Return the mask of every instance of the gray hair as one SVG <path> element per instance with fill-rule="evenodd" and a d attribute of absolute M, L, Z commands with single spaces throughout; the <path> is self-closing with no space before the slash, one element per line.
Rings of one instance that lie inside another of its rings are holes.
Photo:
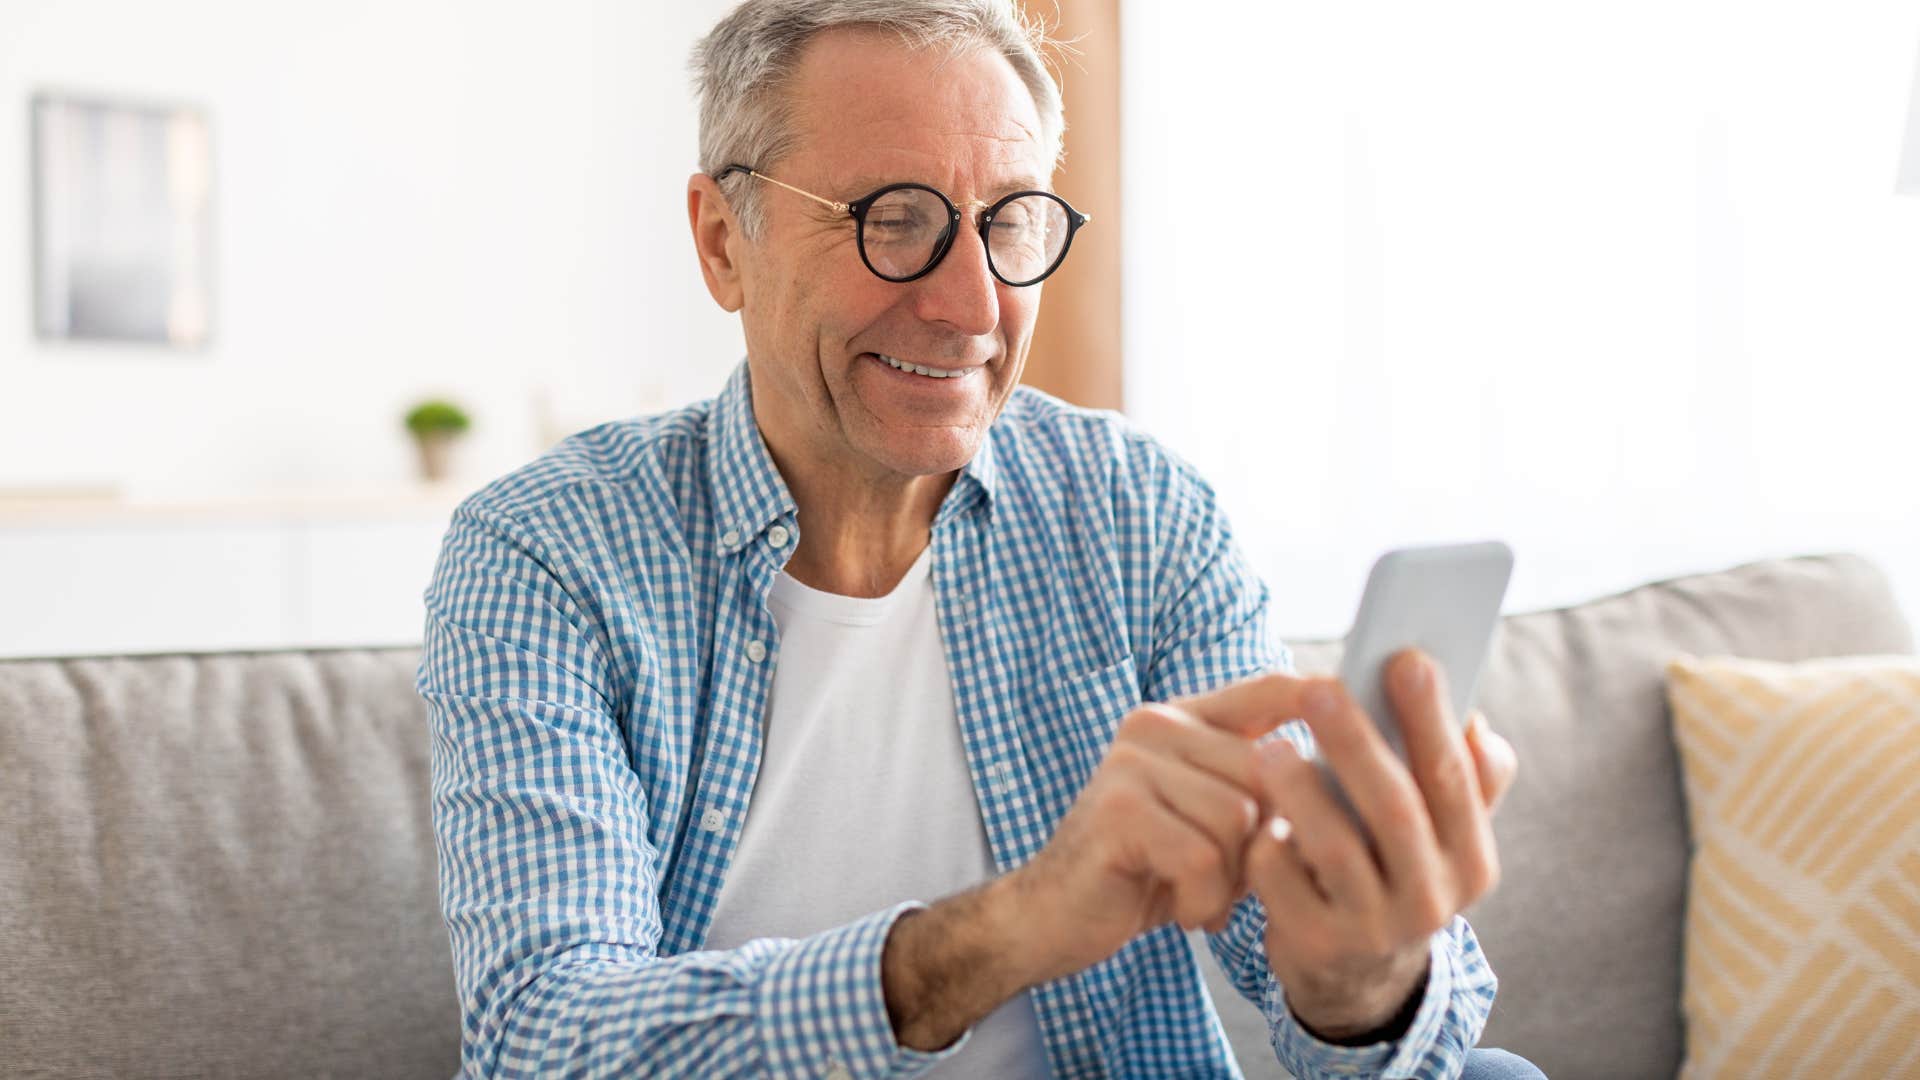
<path fill-rule="evenodd" d="M 700 106 L 699 164 L 703 171 L 716 177 L 728 165 L 738 163 L 766 170 L 792 150 L 796 139 L 789 108 L 779 92 L 811 37 L 828 29 L 857 26 L 895 33 L 910 49 L 946 48 L 951 55 L 973 46 L 994 48 L 1007 60 L 1030 92 L 1040 118 L 1042 143 L 1052 151 L 1048 160 L 1058 162 L 1065 127 L 1060 92 L 1043 59 L 1043 50 L 1054 45 L 1041 22 L 1023 14 L 1016 0 L 745 0 L 696 45 L 691 62 Z M 720 184 L 749 238 L 758 234 L 762 217 L 757 183 L 736 172 Z"/>

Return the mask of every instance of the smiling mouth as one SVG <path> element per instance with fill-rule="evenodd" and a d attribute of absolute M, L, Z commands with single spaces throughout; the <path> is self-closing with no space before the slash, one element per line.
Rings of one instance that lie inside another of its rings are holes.
<path fill-rule="evenodd" d="M 889 366 L 901 371 L 936 379 L 952 379 L 967 376 L 973 368 L 949 369 L 935 368 L 908 362 L 883 354 L 873 353 L 875 357 Z"/>

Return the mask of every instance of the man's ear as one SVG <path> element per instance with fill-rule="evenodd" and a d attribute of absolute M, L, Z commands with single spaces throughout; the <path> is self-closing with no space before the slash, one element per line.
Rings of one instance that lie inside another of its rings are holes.
<path fill-rule="evenodd" d="M 690 225 L 703 276 L 710 294 L 725 311 L 736 312 L 744 305 L 744 295 L 741 267 L 736 257 L 745 239 L 740 233 L 738 220 L 714 179 L 704 173 L 695 173 L 688 179 L 687 202 Z"/>

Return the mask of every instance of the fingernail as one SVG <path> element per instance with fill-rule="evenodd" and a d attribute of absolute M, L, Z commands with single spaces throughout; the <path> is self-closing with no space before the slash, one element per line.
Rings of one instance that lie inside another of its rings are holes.
<path fill-rule="evenodd" d="M 1517 766 L 1517 753 L 1511 742 L 1493 730 L 1484 715 L 1476 713 L 1471 716 L 1466 736 L 1470 744 L 1475 747 L 1484 755 L 1499 758 L 1503 758 Z"/>
<path fill-rule="evenodd" d="M 1512 743 L 1499 734 L 1488 731 L 1484 734 L 1500 747 L 1500 752 L 1517 767 L 1518 763 L 1518 754 Z"/>
<path fill-rule="evenodd" d="M 1261 761 L 1280 761 L 1289 755 L 1293 757 L 1300 757 L 1300 748 L 1296 748 L 1288 738 L 1270 738 L 1255 748 L 1256 753 L 1260 753 Z"/>
<path fill-rule="evenodd" d="M 1476 743 L 1483 745 L 1503 745 L 1510 748 L 1511 744 L 1501 735 L 1492 729 L 1484 715 L 1476 714 L 1470 735 Z"/>

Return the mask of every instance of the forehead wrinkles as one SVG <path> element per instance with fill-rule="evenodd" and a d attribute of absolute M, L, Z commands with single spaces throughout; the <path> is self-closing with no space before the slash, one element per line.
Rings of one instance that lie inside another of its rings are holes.
<path fill-rule="evenodd" d="M 1027 171 L 1045 167 L 1038 112 L 1030 91 L 1005 58 L 989 48 L 913 50 L 888 37 L 855 32 L 830 32 L 814 42 L 786 87 L 796 150 L 824 150 L 835 166 L 845 162 L 857 169 L 866 155 L 878 149 L 977 164 L 1005 164 L 1024 156 L 1034 163 Z M 995 148 L 991 158 L 980 155 L 983 144 Z"/>
<path fill-rule="evenodd" d="M 1020 137 L 994 137 L 973 131 L 954 133 L 954 152 L 934 154 L 922 146 L 886 142 L 863 148 L 857 164 L 850 160 L 836 161 L 825 171 L 830 183 L 847 198 L 856 198 L 882 185 L 898 182 L 920 182 L 944 189 L 957 184 L 974 190 L 948 190 L 952 198 L 982 197 L 1016 189 L 1048 186 L 1049 175 L 1042 166 L 1035 143 Z"/>
<path fill-rule="evenodd" d="M 1018 166 L 1029 172 L 1039 171 L 1043 155 L 1038 131 L 1017 116 L 941 117 L 952 125 L 931 126 L 924 115 L 896 109 L 883 112 L 876 110 L 864 115 L 846 114 L 796 126 L 796 149 L 802 152 L 827 150 L 834 166 L 857 168 L 850 159 L 878 155 L 929 158 L 958 165 L 968 163 L 991 166 Z"/>

